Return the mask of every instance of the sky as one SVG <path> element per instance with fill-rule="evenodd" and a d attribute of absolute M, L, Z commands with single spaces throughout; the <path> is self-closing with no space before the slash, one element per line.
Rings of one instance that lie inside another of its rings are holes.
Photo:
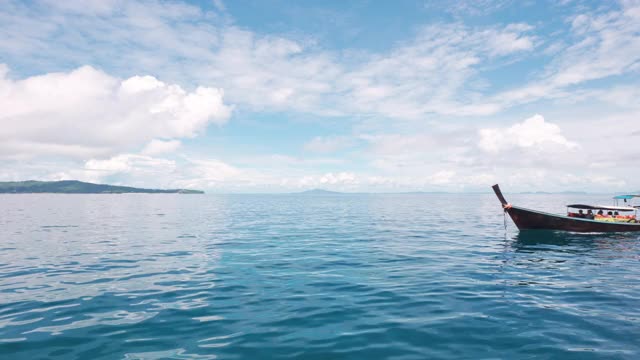
<path fill-rule="evenodd" d="M 480 0 L 316 1 L 252 0 L 238 1 L 2 0 L 0 10 L 0 181 L 71 179 L 145 187 L 202 189 L 214 193 L 270 193 L 300 191 L 315 188 L 353 192 L 447 191 L 456 192 L 490 191 L 489 186 L 499 182 L 505 191 L 561 191 L 622 192 L 640 189 L 640 1 L 584 1 Z"/>

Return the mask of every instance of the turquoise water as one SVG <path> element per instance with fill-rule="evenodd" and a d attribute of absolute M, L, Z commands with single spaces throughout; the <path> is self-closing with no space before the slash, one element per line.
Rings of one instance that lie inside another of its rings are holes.
<path fill-rule="evenodd" d="M 491 358 L 634 359 L 640 358 L 640 239 L 638 235 L 519 234 L 509 219 L 506 234 L 499 202 L 491 195 L 455 195 L 431 194 L 316 196 L 284 195 L 0 195 L 0 359 L 258 359 L 281 358 L 328 359 L 461 359 Z M 508 195 L 512 203 L 558 213 L 566 202 L 608 202 L 608 196 Z"/>

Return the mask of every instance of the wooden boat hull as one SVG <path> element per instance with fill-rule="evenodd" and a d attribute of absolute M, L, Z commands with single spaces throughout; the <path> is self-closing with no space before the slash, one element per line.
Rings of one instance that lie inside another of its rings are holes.
<path fill-rule="evenodd" d="M 520 230 L 557 230 L 577 232 L 621 232 L 640 231 L 640 224 L 636 223 L 610 222 L 605 222 L 587 219 L 564 216 L 546 213 L 513 206 L 505 210 L 510 216 L 513 221 Z"/>
<path fill-rule="evenodd" d="M 514 206 L 507 203 L 498 186 L 494 184 L 493 188 L 504 209 L 509 215 L 519 230 L 553 230 L 577 232 L 602 232 L 606 233 L 613 232 L 629 232 L 640 231 L 640 223 L 609 222 L 605 222 L 581 218 L 577 218 L 547 213 Z"/>

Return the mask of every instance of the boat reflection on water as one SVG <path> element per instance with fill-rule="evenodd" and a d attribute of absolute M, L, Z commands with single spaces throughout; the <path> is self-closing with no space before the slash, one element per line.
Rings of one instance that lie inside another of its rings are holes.
<path fill-rule="evenodd" d="M 603 283 L 609 284 L 619 270 L 636 264 L 640 257 L 640 237 L 636 234 L 577 233 L 541 230 L 523 231 L 505 240 L 504 251 L 499 268 L 498 280 L 504 287 L 502 296 L 520 300 L 520 296 L 530 299 L 535 297 L 537 305 L 548 302 L 547 293 L 552 288 L 556 295 L 578 291 L 593 291 L 589 289 L 601 287 Z"/>
<path fill-rule="evenodd" d="M 606 250 L 609 255 L 615 255 L 614 250 L 622 251 L 621 257 L 625 256 L 624 250 L 637 249 L 640 238 L 637 233 L 576 233 L 560 231 L 540 230 L 532 230 L 530 231 L 521 231 L 514 236 L 510 246 L 515 252 L 527 252 L 550 251 L 569 253 L 582 253 L 588 251 Z"/>

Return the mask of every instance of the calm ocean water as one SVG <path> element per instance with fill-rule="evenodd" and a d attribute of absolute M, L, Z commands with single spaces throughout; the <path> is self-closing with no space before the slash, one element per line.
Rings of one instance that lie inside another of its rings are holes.
<path fill-rule="evenodd" d="M 494 195 L 461 195 L 427 194 L 318 196 L 278 195 L 0 195 L 0 359 L 258 359 L 281 358 L 328 359 L 474 359 L 481 358 L 640 359 L 640 235 L 519 234 L 509 219 L 506 234 L 500 205 Z M 565 203 L 576 201 L 609 203 L 608 196 L 506 195 L 512 203 L 560 213 Z"/>

